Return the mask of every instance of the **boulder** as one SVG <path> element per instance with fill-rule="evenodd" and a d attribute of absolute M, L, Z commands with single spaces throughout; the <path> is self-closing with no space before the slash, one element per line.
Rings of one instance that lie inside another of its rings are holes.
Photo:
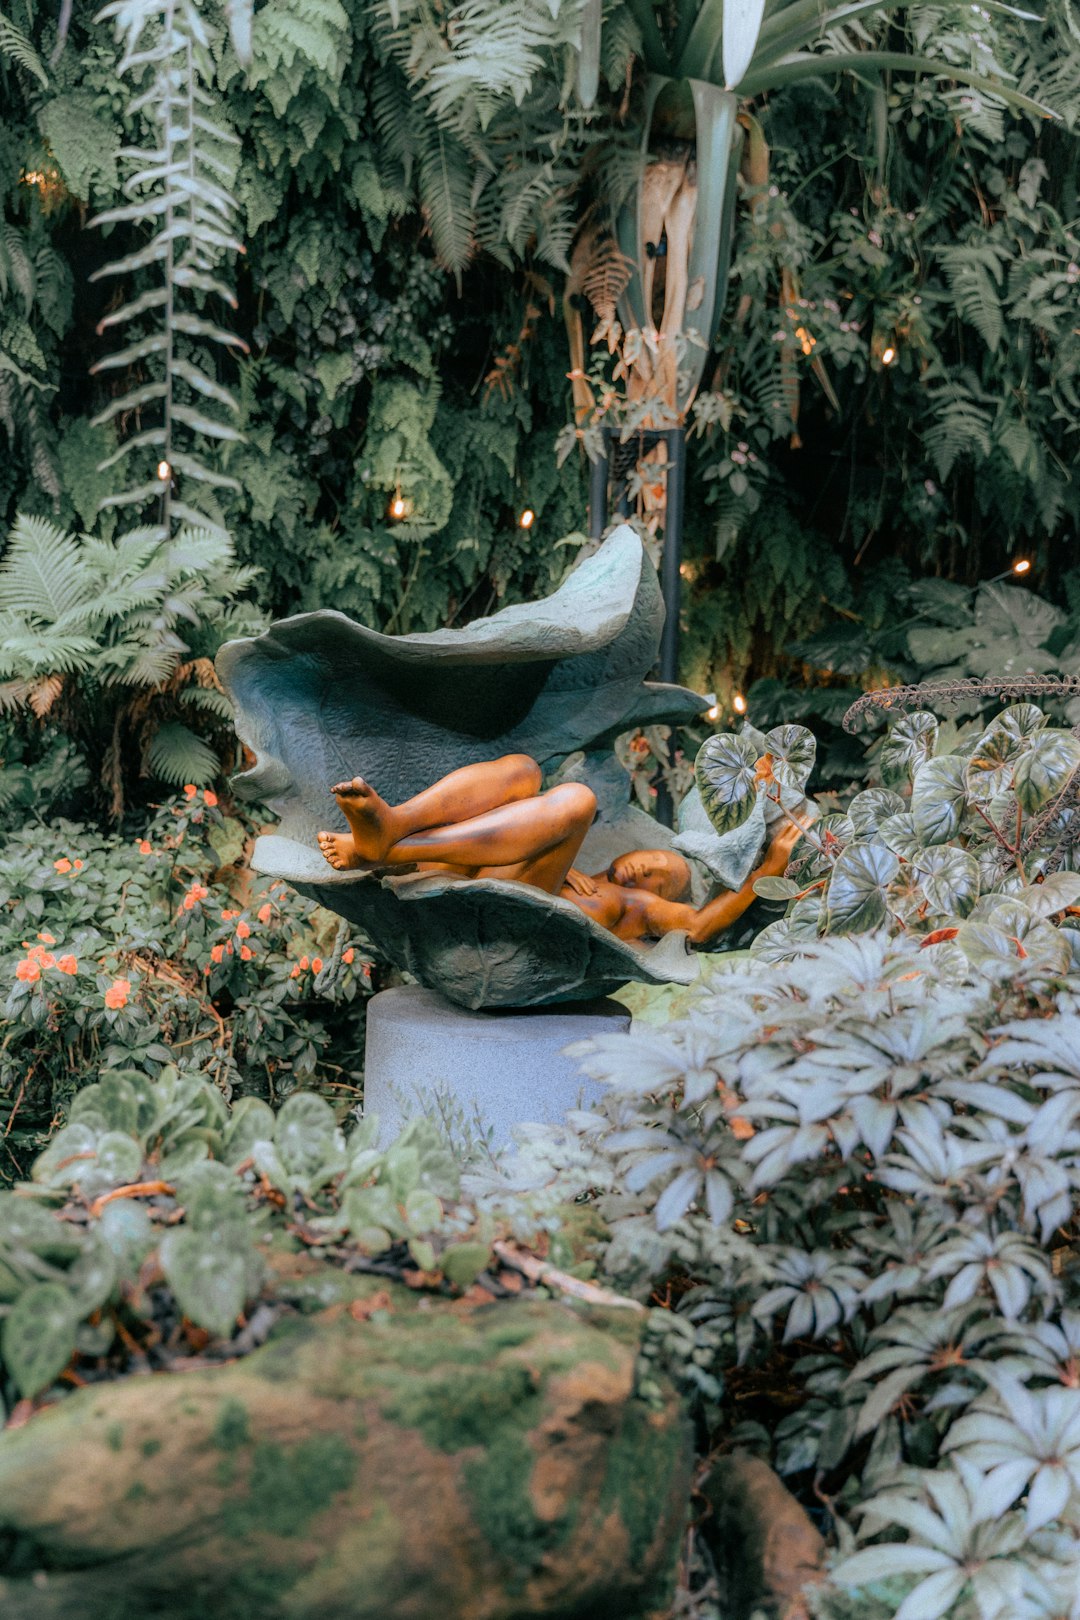
<path fill-rule="evenodd" d="M 0 1438 L 0 1610 L 7 1620 L 307 1620 L 540 1620 L 637 1620 L 668 1601 L 690 1488 L 691 1436 L 673 1391 L 652 1407 L 633 1394 L 640 1319 L 626 1312 L 528 1298 L 482 1305 L 435 1303 L 390 1283 L 381 1293 L 308 1319 L 291 1318 L 261 1350 L 225 1366 L 135 1377 L 81 1389 Z"/>
<path fill-rule="evenodd" d="M 700 1488 L 709 1510 L 702 1522 L 702 1530 L 721 1576 L 730 1620 L 763 1620 L 776 1616 L 780 1620 L 808 1620 L 805 1589 L 824 1578 L 825 1541 L 804 1509 L 764 1460 L 741 1452 L 717 1458 Z"/>

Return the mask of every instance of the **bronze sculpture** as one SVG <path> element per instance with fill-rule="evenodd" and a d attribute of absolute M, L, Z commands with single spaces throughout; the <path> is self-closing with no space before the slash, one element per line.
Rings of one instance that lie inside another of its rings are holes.
<path fill-rule="evenodd" d="M 659 904 L 683 905 L 672 884 L 693 872 L 697 901 L 707 900 L 716 869 L 708 864 L 710 830 L 695 833 L 690 862 L 672 857 L 673 834 L 629 803 L 629 778 L 611 751 L 614 738 L 640 726 L 692 722 L 709 704 L 700 694 L 646 679 L 655 661 L 664 615 L 656 575 L 635 532 L 624 525 L 573 570 L 552 597 L 507 609 L 461 628 L 387 637 L 330 610 L 280 621 L 258 638 L 230 643 L 217 655 L 222 682 L 234 701 L 236 729 L 256 763 L 234 780 L 237 794 L 268 802 L 281 818 L 279 828 L 257 841 L 253 863 L 361 928 L 390 960 L 428 987 L 469 1008 L 528 1007 L 601 996 L 630 981 L 690 983 L 698 970 L 687 937 L 714 924 L 685 904 L 673 931 L 648 944 Z M 455 781 L 469 786 L 468 818 L 509 814 L 517 842 L 491 860 L 448 859 L 462 823 L 437 808 L 453 799 Z M 386 855 L 398 841 L 422 838 L 403 852 L 409 863 L 351 864 L 341 840 L 350 834 L 347 809 Z M 318 836 L 327 828 L 328 784 L 351 786 L 357 775 L 379 795 L 387 815 L 343 794 L 326 846 L 342 863 L 331 865 Z M 735 877 L 720 878 L 731 892 L 718 898 L 743 909 L 751 897 L 745 879 L 765 839 L 764 825 Z M 425 801 L 427 827 L 406 828 L 399 813 L 413 801 Z M 645 883 L 621 881 L 644 857 L 652 851 Z"/>
<path fill-rule="evenodd" d="M 597 796 L 585 783 L 569 782 L 542 791 L 543 772 L 527 755 L 511 755 L 486 763 L 463 767 L 401 805 L 391 806 L 360 776 L 331 788 L 349 826 L 348 833 L 319 832 L 317 843 L 335 871 L 400 867 L 527 884 L 566 899 L 620 939 L 637 942 L 684 930 L 691 944 L 706 945 L 738 919 L 755 899 L 753 884 L 759 877 L 782 875 L 800 828 L 794 820 L 785 824 L 769 845 L 764 858 L 738 890 L 723 894 L 698 908 L 688 903 L 692 875 L 686 858 L 674 850 L 654 849 L 631 852 L 614 859 L 605 871 L 589 876 L 572 866 L 597 812 Z"/>

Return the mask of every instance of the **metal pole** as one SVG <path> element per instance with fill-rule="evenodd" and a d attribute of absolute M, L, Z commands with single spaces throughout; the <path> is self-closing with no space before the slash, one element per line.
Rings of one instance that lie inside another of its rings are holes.
<path fill-rule="evenodd" d="M 665 620 L 660 648 L 659 671 L 661 680 L 668 683 L 678 683 L 679 626 L 681 599 L 681 572 L 682 534 L 685 479 L 685 433 L 683 428 L 672 428 L 665 433 L 668 457 L 661 577 L 662 593 L 665 605 Z"/>
<path fill-rule="evenodd" d="M 609 469 L 609 450 L 605 435 L 602 453 L 590 463 L 589 476 L 589 537 L 598 540 L 607 524 L 607 512 Z"/>

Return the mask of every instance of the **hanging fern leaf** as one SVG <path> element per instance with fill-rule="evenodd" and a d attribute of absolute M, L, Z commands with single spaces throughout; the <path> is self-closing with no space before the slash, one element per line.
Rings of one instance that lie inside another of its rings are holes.
<path fill-rule="evenodd" d="M 432 127 L 427 131 L 418 171 L 422 201 L 429 220 L 436 253 L 443 264 L 458 276 L 473 253 L 475 220 L 472 205 L 472 166 L 461 142 L 440 128 Z"/>
<path fill-rule="evenodd" d="M 190 729 L 180 723 L 170 723 L 160 728 L 151 741 L 146 754 L 146 764 L 149 770 L 164 781 L 177 786 L 193 783 L 197 786 L 207 786 L 214 782 L 221 773 L 221 762 L 212 749 Z"/>
<path fill-rule="evenodd" d="M 32 44 L 17 26 L 7 17 L 0 12 L 0 52 L 39 81 L 44 86 L 48 86 L 48 76 L 45 68 Z"/>
<path fill-rule="evenodd" d="M 1002 271 L 1001 261 L 991 244 L 946 247 L 940 250 L 940 257 L 954 295 L 960 316 L 978 331 L 991 351 L 997 350 L 1002 340 L 1004 328 L 999 287 Z"/>

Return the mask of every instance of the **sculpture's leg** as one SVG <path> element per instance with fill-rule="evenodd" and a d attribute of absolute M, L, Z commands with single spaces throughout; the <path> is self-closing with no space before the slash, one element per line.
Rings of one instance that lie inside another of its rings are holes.
<path fill-rule="evenodd" d="M 498 808 L 456 824 L 426 829 L 398 841 L 387 854 L 387 863 L 395 865 L 433 862 L 481 874 L 523 881 L 557 894 L 595 816 L 596 797 L 584 783 L 565 783 L 544 794 Z"/>
<path fill-rule="evenodd" d="M 504 805 L 538 795 L 542 779 L 540 768 L 528 755 L 517 754 L 459 769 L 399 806 L 389 806 L 361 776 L 337 784 L 332 790 L 349 824 L 351 836 L 324 832 L 318 835 L 319 846 L 330 863 L 339 870 L 386 862 L 388 852 L 400 839 L 426 829 L 460 823 Z"/>

